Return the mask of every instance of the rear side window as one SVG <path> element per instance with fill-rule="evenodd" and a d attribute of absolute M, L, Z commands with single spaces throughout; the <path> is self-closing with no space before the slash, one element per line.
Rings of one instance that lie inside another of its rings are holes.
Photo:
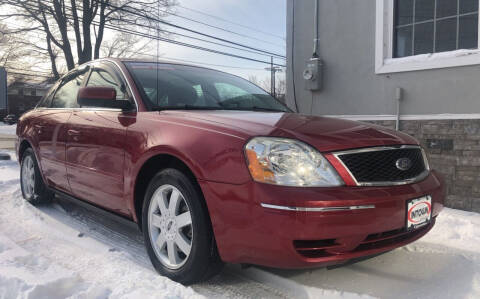
<path fill-rule="evenodd" d="M 126 94 L 122 91 L 121 85 L 111 74 L 104 70 L 100 69 L 94 69 L 91 74 L 87 84 L 87 86 L 98 87 L 111 87 L 115 89 L 116 91 L 117 96 L 117 100 L 123 100 L 127 98 Z"/>
<path fill-rule="evenodd" d="M 53 98 L 52 104 L 52 108 L 75 108 L 79 107 L 77 103 L 77 95 L 80 88 L 82 84 L 85 75 L 84 73 L 78 75 L 67 81 L 63 82 L 55 94 Z"/>

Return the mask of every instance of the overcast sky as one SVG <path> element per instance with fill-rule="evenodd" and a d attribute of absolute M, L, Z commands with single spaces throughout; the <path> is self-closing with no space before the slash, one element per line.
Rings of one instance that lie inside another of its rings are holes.
<path fill-rule="evenodd" d="M 219 30 L 173 16 L 167 17 L 168 21 L 212 35 L 284 55 L 286 51 L 285 47 L 286 43 L 284 39 L 286 34 L 286 0 L 177 0 L 182 5 L 175 9 L 177 14 L 232 31 L 252 38 L 244 37 Z M 159 52 L 166 58 L 175 58 L 211 64 L 231 66 L 238 68 L 220 67 L 212 67 L 240 75 L 248 78 L 249 75 L 255 75 L 260 79 L 268 77 L 269 73 L 263 69 L 268 66 L 261 63 L 247 61 L 235 58 L 210 53 L 161 42 Z M 205 43 L 177 37 L 176 40 L 183 41 L 240 55 L 270 61 L 270 57 L 221 47 Z M 231 22 L 258 29 L 254 30 L 232 24 L 185 9 L 181 6 L 193 9 L 225 19 Z M 191 35 L 191 33 L 179 31 L 168 27 L 163 28 Z M 277 59 L 278 63 L 285 64 L 285 60 Z"/>

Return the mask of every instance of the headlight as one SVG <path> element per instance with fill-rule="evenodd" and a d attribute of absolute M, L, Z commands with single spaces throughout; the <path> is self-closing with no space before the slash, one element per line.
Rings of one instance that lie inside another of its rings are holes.
<path fill-rule="evenodd" d="M 319 187 L 343 186 L 343 182 L 336 171 L 330 164 L 318 151 L 306 144 L 296 140 L 280 138 L 266 137 L 258 137 L 252 139 L 246 144 L 245 149 L 248 167 L 254 180 L 258 182 L 288 186 Z"/>

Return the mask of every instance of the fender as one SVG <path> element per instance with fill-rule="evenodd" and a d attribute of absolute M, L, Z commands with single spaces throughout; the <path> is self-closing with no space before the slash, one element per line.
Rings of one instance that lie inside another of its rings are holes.
<path fill-rule="evenodd" d="M 200 170 L 200 166 L 191 159 L 179 151 L 167 145 L 160 145 L 151 148 L 144 152 L 140 158 L 134 162 L 126 158 L 125 165 L 125 180 L 124 186 L 125 202 L 127 203 L 127 207 L 131 212 L 132 217 L 135 222 L 138 222 L 135 209 L 135 196 L 134 191 L 137 184 L 138 178 L 140 171 L 147 161 L 156 156 L 163 155 L 169 155 L 183 162 L 192 172 L 197 179 L 198 180 L 204 180 Z"/>
<path fill-rule="evenodd" d="M 21 132 L 21 130 L 27 126 L 20 125 L 20 121 L 17 127 L 17 142 L 15 152 L 16 150 L 17 159 L 20 166 L 21 164 L 20 147 L 23 142 L 28 142 L 29 146 L 33 151 L 37 162 L 43 182 L 47 182 L 46 178 L 45 178 L 42 166 L 42 163 L 40 155 L 38 151 L 38 147 L 32 136 L 32 134 L 26 134 L 25 132 Z"/>

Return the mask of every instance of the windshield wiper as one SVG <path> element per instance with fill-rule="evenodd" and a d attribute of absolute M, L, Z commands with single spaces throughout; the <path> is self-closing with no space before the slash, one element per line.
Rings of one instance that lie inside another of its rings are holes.
<path fill-rule="evenodd" d="M 257 111 L 278 112 L 287 112 L 287 111 L 271 108 L 265 108 L 256 106 L 250 107 L 233 107 L 211 106 L 200 106 L 188 105 L 184 104 L 186 105 L 172 106 L 155 106 L 151 109 L 155 111 L 179 110 L 218 110 L 241 111 Z"/>
<path fill-rule="evenodd" d="M 267 108 L 255 106 L 252 107 L 239 108 L 235 108 L 235 110 L 250 111 L 259 111 L 276 112 L 288 112 L 283 110 L 272 108 Z"/>
<path fill-rule="evenodd" d="M 221 107 L 207 106 L 200 106 L 188 105 L 184 104 L 186 105 L 172 106 L 156 106 L 152 107 L 152 110 L 157 111 L 176 110 L 221 110 L 225 109 Z"/>

